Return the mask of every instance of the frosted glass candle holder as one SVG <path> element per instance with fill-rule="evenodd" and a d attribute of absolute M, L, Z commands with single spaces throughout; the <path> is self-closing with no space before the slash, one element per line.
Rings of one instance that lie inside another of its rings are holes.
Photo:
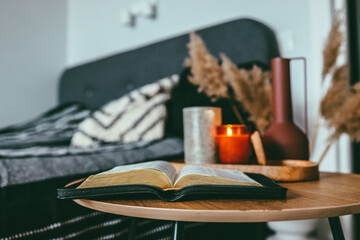
<path fill-rule="evenodd" d="M 221 108 L 213 107 L 191 107 L 183 109 L 184 135 L 184 141 L 185 163 L 197 164 L 204 163 L 216 163 L 218 154 L 217 155 L 216 138 L 216 127 L 221 125 L 222 121 L 221 116 Z"/>

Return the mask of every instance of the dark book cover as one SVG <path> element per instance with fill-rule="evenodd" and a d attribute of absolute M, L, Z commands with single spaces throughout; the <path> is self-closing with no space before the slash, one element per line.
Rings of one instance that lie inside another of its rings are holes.
<path fill-rule="evenodd" d="M 193 200 L 220 199 L 285 199 L 286 195 L 287 189 L 274 182 L 274 181 L 264 175 L 252 173 L 247 173 L 245 174 L 262 185 L 263 186 L 237 185 L 195 185 L 173 190 L 164 190 L 155 186 L 134 184 L 111 186 L 76 189 L 83 182 L 79 182 L 68 186 L 67 187 L 58 189 L 57 196 L 60 199 L 79 199 L 108 200 L 112 200 L 116 199 L 120 200 L 129 199 L 159 199 L 170 202 Z"/>

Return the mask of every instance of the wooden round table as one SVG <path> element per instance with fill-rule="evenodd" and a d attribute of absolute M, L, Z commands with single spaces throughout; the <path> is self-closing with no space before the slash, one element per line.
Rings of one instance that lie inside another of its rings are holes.
<path fill-rule="evenodd" d="M 85 207 L 104 212 L 141 218 L 168 220 L 175 221 L 174 236 L 178 240 L 183 221 L 213 222 L 259 222 L 278 221 L 323 218 L 329 218 L 330 223 L 334 239 L 344 239 L 339 218 L 337 216 L 360 213 L 360 175 L 352 174 L 330 173 L 320 173 L 320 180 L 312 181 L 289 183 L 279 183 L 284 187 L 288 188 L 287 199 L 283 200 L 210 200 L 175 202 L 166 202 L 158 200 L 129 200 L 107 201 L 98 201 L 82 199 L 76 199 L 75 202 Z"/>

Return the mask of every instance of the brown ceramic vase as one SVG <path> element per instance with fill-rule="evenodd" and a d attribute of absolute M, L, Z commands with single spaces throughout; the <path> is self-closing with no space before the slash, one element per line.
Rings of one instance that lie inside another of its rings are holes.
<path fill-rule="evenodd" d="M 278 57 L 271 60 L 272 72 L 272 87 L 273 109 L 274 122 L 264 134 L 262 140 L 267 158 L 275 160 L 288 159 L 296 159 L 309 160 L 309 149 L 307 136 L 293 123 L 290 78 L 290 59 L 282 58 Z"/>

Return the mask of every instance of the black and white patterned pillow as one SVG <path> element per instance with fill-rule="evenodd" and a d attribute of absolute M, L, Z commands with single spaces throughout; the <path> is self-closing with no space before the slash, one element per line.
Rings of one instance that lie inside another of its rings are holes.
<path fill-rule="evenodd" d="M 78 129 L 73 136 L 71 142 L 71 146 L 82 147 L 96 147 L 103 143 L 121 142 L 126 143 L 140 141 L 152 141 L 162 138 L 164 135 L 166 112 L 165 102 L 170 98 L 170 93 L 173 87 L 179 82 L 179 75 L 172 75 L 172 76 L 144 86 L 132 91 L 120 98 L 112 101 L 107 104 L 80 123 Z"/>

